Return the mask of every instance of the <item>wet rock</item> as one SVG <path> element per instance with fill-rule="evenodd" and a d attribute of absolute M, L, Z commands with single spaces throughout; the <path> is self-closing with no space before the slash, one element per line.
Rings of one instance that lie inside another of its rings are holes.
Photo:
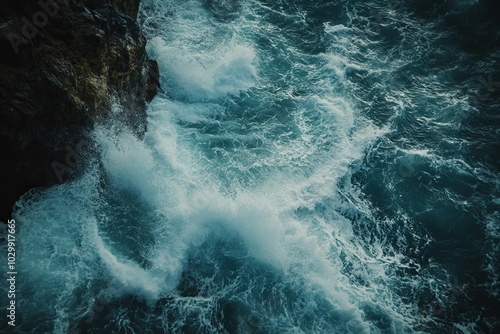
<path fill-rule="evenodd" d="M 123 114 L 118 116 L 133 128 L 139 137 L 144 133 L 146 126 L 146 102 L 151 100 L 159 89 L 157 64 L 148 59 L 145 49 L 146 42 L 135 20 L 139 6 L 139 0 L 88 0 L 84 1 L 68 0 L 27 0 L 20 2 L 6 2 L 0 9 L 0 92 L 0 153 L 2 164 L 0 200 L 0 218 L 3 222 L 8 218 L 14 201 L 31 188 L 59 182 L 52 168 L 53 161 L 64 161 L 65 147 L 75 145 L 88 134 L 97 121 L 108 118 L 114 98 L 123 106 Z"/>

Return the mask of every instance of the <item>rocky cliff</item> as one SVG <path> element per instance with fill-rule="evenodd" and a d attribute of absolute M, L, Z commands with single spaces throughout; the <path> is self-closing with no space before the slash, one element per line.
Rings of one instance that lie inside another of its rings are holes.
<path fill-rule="evenodd" d="M 4 221 L 9 217 L 13 203 L 30 188 L 61 182 L 61 174 L 71 171 L 64 163 L 69 151 L 77 148 L 96 122 L 104 121 L 109 115 L 113 101 L 118 102 L 124 107 L 120 117 L 140 135 L 146 130 L 146 102 L 153 98 L 158 88 L 158 68 L 155 62 L 148 59 L 145 49 L 146 42 L 135 20 L 139 6 L 139 0 L 86 0 L 82 1 L 64 0 L 26 0 L 16 2 L 12 1 L 2 4 L 0 10 L 0 136 L 1 174 L 0 219 Z M 54 166 L 55 161 L 62 163 Z"/>

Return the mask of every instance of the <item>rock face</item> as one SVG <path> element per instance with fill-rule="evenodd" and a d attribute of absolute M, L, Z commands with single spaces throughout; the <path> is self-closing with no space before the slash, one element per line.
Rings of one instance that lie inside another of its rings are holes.
<path fill-rule="evenodd" d="M 108 118 L 113 101 L 119 102 L 124 108 L 119 117 L 140 135 L 144 133 L 146 125 L 146 102 L 153 98 L 158 88 L 158 67 L 156 63 L 148 59 L 145 49 L 146 42 L 135 20 L 139 6 L 139 0 L 86 0 L 82 1 L 66 0 L 26 0 L 5 2 L 0 9 L 0 145 L 1 165 L 0 181 L 0 219 L 4 221 L 8 218 L 13 204 L 21 195 L 31 188 L 62 181 L 54 170 L 53 161 L 64 162 L 68 152 L 67 147 L 76 148 L 97 122 Z"/>

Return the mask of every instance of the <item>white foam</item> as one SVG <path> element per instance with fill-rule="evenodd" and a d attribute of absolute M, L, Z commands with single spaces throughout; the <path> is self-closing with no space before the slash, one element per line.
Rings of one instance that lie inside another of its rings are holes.
<path fill-rule="evenodd" d="M 104 244 L 98 233 L 97 224 L 94 222 L 92 230 L 93 239 L 95 243 L 96 249 L 103 264 L 107 267 L 109 274 L 113 276 L 118 281 L 125 292 L 137 294 L 137 293 L 153 300 L 157 299 L 162 291 L 160 277 L 153 277 L 145 270 L 141 268 L 136 264 L 130 261 L 118 259 L 115 255 L 111 253 Z"/>
<path fill-rule="evenodd" d="M 256 58 L 252 47 L 231 42 L 205 54 L 203 58 L 193 58 L 191 48 L 170 45 L 159 37 L 149 40 L 148 49 L 153 56 L 158 57 L 160 71 L 165 78 L 170 80 L 162 83 L 170 94 L 186 99 L 191 102 L 203 102 L 215 100 L 225 97 L 229 94 L 236 95 L 252 87 L 257 77 L 257 72 L 255 66 Z"/>

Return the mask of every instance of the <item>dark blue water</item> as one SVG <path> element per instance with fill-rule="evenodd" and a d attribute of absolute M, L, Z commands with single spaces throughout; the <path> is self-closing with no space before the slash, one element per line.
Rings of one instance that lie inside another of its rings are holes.
<path fill-rule="evenodd" d="M 138 139 L 121 123 L 104 124 L 93 131 L 96 152 L 80 175 L 66 184 L 29 192 L 16 205 L 15 217 L 19 228 L 18 265 L 19 333 L 494 333 L 500 331 L 499 308 L 500 204 L 498 174 L 500 163 L 500 38 L 498 18 L 491 1 L 329 1 L 143 0 L 140 17 L 150 56 L 159 62 L 163 93 L 148 106 L 148 131 L 144 139 Z"/>

